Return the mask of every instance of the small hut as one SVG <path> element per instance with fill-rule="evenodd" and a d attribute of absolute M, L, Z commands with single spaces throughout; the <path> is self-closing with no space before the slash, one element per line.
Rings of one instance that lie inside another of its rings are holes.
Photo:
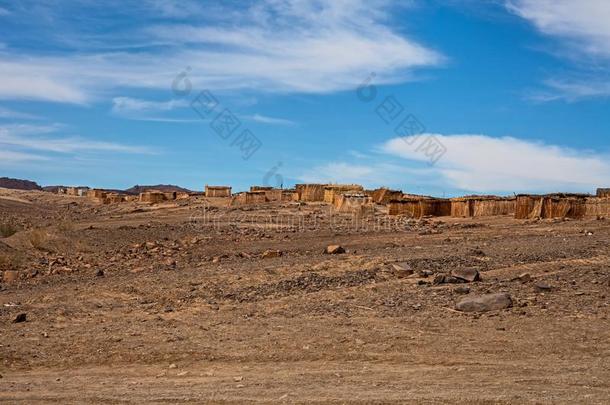
<path fill-rule="evenodd" d="M 98 189 L 90 189 L 92 190 L 88 190 L 87 195 L 88 198 L 95 199 L 100 199 L 105 197 L 107 193 L 106 191 Z"/>
<path fill-rule="evenodd" d="M 577 219 L 582 218 L 586 215 L 587 208 L 586 204 L 587 200 L 587 195 L 579 194 L 560 194 L 538 195 L 522 195 L 517 195 L 515 209 L 515 219 L 551 218 L 572 218 Z"/>
<path fill-rule="evenodd" d="M 252 192 L 242 192 L 235 195 L 231 197 L 230 205 L 242 205 L 257 204 L 261 204 L 267 202 L 266 196 L 265 195 L 265 191 L 256 191 Z"/>
<path fill-rule="evenodd" d="M 337 196 L 343 194 L 360 194 L 364 192 L 364 188 L 360 185 L 354 184 L 332 184 L 324 186 L 324 195 L 323 199 L 325 203 L 333 204 Z"/>
<path fill-rule="evenodd" d="M 388 215 L 402 215 L 414 218 L 420 218 L 424 216 L 447 216 L 451 215 L 451 200 L 432 198 L 407 198 L 399 200 L 393 200 L 388 203 Z"/>
<path fill-rule="evenodd" d="M 610 188 L 598 188 L 596 193 L 596 197 L 601 198 L 606 198 L 610 197 Z"/>
<path fill-rule="evenodd" d="M 297 184 L 296 189 L 299 194 L 299 200 L 307 202 L 320 202 L 324 201 L 324 184 Z"/>
<path fill-rule="evenodd" d="M 250 189 L 251 192 L 262 191 L 272 190 L 274 188 L 271 186 L 251 186 Z"/>
<path fill-rule="evenodd" d="M 121 194 L 117 193 L 107 193 L 103 200 L 104 205 L 105 204 L 113 204 L 120 203 L 125 201 L 125 196 Z"/>
<path fill-rule="evenodd" d="M 299 199 L 299 195 L 297 191 L 293 189 L 289 190 L 282 190 L 281 202 L 285 202 L 298 201 Z"/>
<path fill-rule="evenodd" d="M 266 190 L 261 190 L 264 194 L 267 201 L 281 201 L 282 199 L 283 190 L 281 189 L 275 189 L 271 188 Z"/>
<path fill-rule="evenodd" d="M 588 197 L 585 202 L 585 216 L 590 217 L 610 217 L 610 198 L 606 197 Z"/>
<path fill-rule="evenodd" d="M 468 196 L 451 199 L 451 216 L 456 217 L 473 217 L 488 216 L 511 215 L 515 214 L 515 199 L 514 197 L 480 196 Z"/>
<path fill-rule="evenodd" d="M 374 208 L 373 201 L 371 197 L 365 194 L 361 193 L 348 193 L 344 194 L 341 194 L 336 197 L 333 205 L 336 210 L 340 212 L 347 212 L 358 213 L 373 212 Z"/>
<path fill-rule="evenodd" d="M 205 196 L 208 197 L 231 197 L 232 194 L 231 191 L 232 188 L 229 186 L 212 186 L 206 185 L 205 188 Z"/>
<path fill-rule="evenodd" d="M 159 203 L 166 200 L 166 197 L 164 193 L 159 191 L 147 191 L 139 194 L 139 201 L 145 203 L 153 203 L 151 204 Z"/>
<path fill-rule="evenodd" d="M 390 201 L 394 200 L 398 200 L 402 198 L 403 193 L 399 190 L 393 190 L 386 188 L 379 188 L 372 191 L 372 197 L 374 202 L 378 204 L 387 205 Z"/>
<path fill-rule="evenodd" d="M 87 187 L 68 187 L 67 189 L 63 189 L 65 190 L 65 194 L 77 197 L 84 197 L 90 189 Z"/>
<path fill-rule="evenodd" d="M 431 199 L 421 199 L 420 202 L 421 212 L 421 216 L 451 216 L 451 201 L 446 199 L 439 199 L 433 198 Z"/>
<path fill-rule="evenodd" d="M 177 192 L 173 191 L 169 191 L 171 192 L 163 192 L 166 201 L 167 200 L 176 200 L 177 198 Z"/>
<path fill-rule="evenodd" d="M 388 215 L 401 215 L 414 218 L 418 218 L 421 216 L 420 211 L 419 199 L 410 198 L 408 199 L 403 199 L 393 200 L 388 203 Z"/>

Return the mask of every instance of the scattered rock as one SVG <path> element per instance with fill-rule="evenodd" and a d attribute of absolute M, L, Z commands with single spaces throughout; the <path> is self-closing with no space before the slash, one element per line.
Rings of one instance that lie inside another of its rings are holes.
<path fill-rule="evenodd" d="M 264 259 L 271 258 L 276 258 L 282 256 L 282 252 L 278 250 L 267 250 L 260 256 Z"/>
<path fill-rule="evenodd" d="M 425 278 L 430 276 L 434 274 L 431 270 L 422 270 L 418 272 L 418 274 L 419 276 Z"/>
<path fill-rule="evenodd" d="M 27 314 L 25 313 L 21 313 L 17 315 L 13 321 L 13 323 L 20 323 L 25 322 L 27 318 Z"/>
<path fill-rule="evenodd" d="M 174 363 L 171 364 L 167 367 L 170 369 L 176 369 L 177 367 L 178 366 Z"/>
<path fill-rule="evenodd" d="M 456 310 L 464 312 L 483 312 L 504 309 L 512 307 L 513 304 L 511 296 L 507 293 L 495 293 L 489 294 L 466 297 L 459 301 L 456 305 Z"/>
<path fill-rule="evenodd" d="M 458 294 L 466 294 L 470 293 L 470 287 L 463 285 L 461 286 L 459 286 L 454 289 L 454 292 Z"/>
<path fill-rule="evenodd" d="M 478 270 L 473 268 L 464 268 L 462 269 L 453 269 L 451 272 L 451 276 L 468 282 L 480 281 L 481 278 Z"/>
<path fill-rule="evenodd" d="M 102 269 L 98 269 L 95 274 L 96 277 L 104 277 L 104 271 Z"/>
<path fill-rule="evenodd" d="M 3 282 L 10 283 L 18 280 L 19 278 L 19 272 L 14 270 L 5 270 L 3 274 Z"/>
<path fill-rule="evenodd" d="M 345 253 L 345 249 L 342 246 L 338 245 L 330 245 L 326 247 L 325 254 L 341 254 Z"/>
<path fill-rule="evenodd" d="M 400 278 L 402 278 L 413 274 L 413 270 L 409 264 L 404 262 L 402 263 L 394 263 L 390 266 L 393 274 Z"/>
<path fill-rule="evenodd" d="M 532 280 L 530 273 L 523 273 L 518 276 L 512 279 L 511 281 L 519 281 L 523 283 L 526 283 Z"/>
<path fill-rule="evenodd" d="M 433 280 L 433 284 L 444 284 L 463 283 L 466 281 L 450 275 L 444 274 L 440 274 L 440 273 L 435 276 Z"/>
<path fill-rule="evenodd" d="M 234 377 L 234 381 L 236 382 L 240 382 L 243 381 L 243 376 L 236 376 L 238 377 Z"/>
<path fill-rule="evenodd" d="M 221 257 L 219 256 L 217 256 L 212 259 L 212 263 L 220 263 L 221 259 Z"/>
<path fill-rule="evenodd" d="M 171 258 L 167 258 L 162 262 L 165 267 L 173 269 L 177 266 L 177 261 Z"/>
<path fill-rule="evenodd" d="M 133 273 L 141 273 L 146 271 L 148 269 L 145 267 L 134 267 L 136 268 L 132 268 L 130 272 Z"/>
<path fill-rule="evenodd" d="M 549 291 L 553 288 L 550 285 L 544 282 L 537 282 L 534 284 L 534 288 L 535 292 L 542 292 Z"/>

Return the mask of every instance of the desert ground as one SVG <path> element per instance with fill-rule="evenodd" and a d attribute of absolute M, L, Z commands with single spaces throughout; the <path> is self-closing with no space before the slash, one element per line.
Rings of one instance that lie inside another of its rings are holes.
<path fill-rule="evenodd" d="M 40 192 L 0 189 L 0 219 L 5 235 L 0 240 L 0 382 L 0 401 L 10 403 L 325 403 L 453 403 L 486 404 L 542 403 L 610 404 L 610 220 L 518 220 L 508 217 L 406 219 L 388 216 L 381 205 L 372 216 L 360 217 L 335 213 L 325 203 L 276 203 L 228 208 L 227 199 L 199 197 L 154 205 L 133 202 L 100 206 L 84 198 Z M 471 312 L 456 309 L 459 300 L 491 293 L 509 293 L 512 304 L 506 308 Z M 481 280 L 469 282 L 449 275 L 477 270 Z M 345 253 L 325 254 L 328 245 L 341 245 Z"/>

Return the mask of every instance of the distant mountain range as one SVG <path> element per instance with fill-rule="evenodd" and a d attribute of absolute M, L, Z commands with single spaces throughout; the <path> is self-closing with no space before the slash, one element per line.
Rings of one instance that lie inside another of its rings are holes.
<path fill-rule="evenodd" d="M 136 185 L 130 188 L 123 191 L 124 193 L 136 195 L 147 190 L 156 190 L 164 192 L 185 192 L 189 193 L 192 192 L 191 190 L 174 185 L 165 185 L 159 184 L 161 185 Z"/>
<path fill-rule="evenodd" d="M 16 179 L 12 178 L 4 177 L 0 177 L 0 187 L 5 188 L 11 189 L 26 190 L 42 190 L 42 187 L 35 182 L 27 180 Z"/>
<path fill-rule="evenodd" d="M 58 188 L 66 188 L 67 186 L 56 185 L 41 187 L 35 182 L 27 180 L 9 178 L 7 177 L 0 177 L 0 187 L 3 188 L 23 190 L 37 190 L 57 193 Z M 156 190 L 164 192 L 192 192 L 191 190 L 174 185 L 166 185 L 160 184 L 158 185 L 136 185 L 125 190 L 114 190 L 106 189 L 106 191 L 136 195 L 147 190 Z"/>

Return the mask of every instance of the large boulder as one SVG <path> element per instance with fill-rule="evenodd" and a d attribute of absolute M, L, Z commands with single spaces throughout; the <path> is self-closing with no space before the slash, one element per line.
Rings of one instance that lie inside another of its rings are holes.
<path fill-rule="evenodd" d="M 489 294 L 475 296 L 471 296 L 461 299 L 456 305 L 456 310 L 464 312 L 482 312 L 505 309 L 512 307 L 513 302 L 511 296 L 507 293 L 495 293 Z"/>

